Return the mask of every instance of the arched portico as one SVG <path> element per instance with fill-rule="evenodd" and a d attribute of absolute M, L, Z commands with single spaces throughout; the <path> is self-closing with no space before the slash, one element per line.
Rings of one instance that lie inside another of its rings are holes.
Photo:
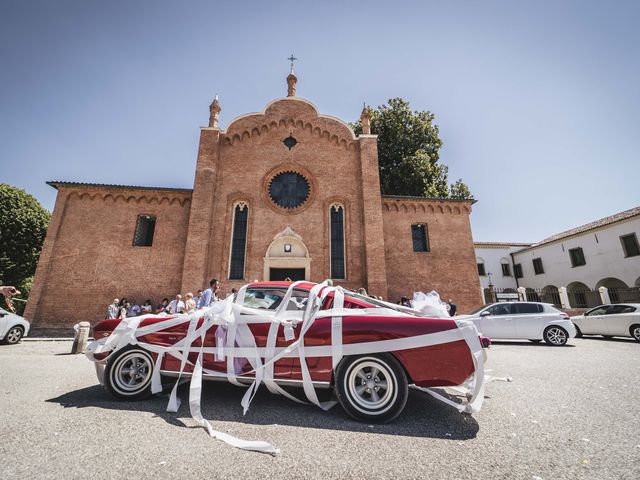
<path fill-rule="evenodd" d="M 311 258 L 302 238 L 289 227 L 286 227 L 283 231 L 276 235 L 267 250 L 264 260 L 263 278 L 266 280 L 282 280 L 287 277 L 293 280 L 310 280 L 310 274 Z"/>

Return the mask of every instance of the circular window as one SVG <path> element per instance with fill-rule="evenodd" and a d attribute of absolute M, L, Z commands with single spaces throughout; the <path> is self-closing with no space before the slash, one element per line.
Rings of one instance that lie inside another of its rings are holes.
<path fill-rule="evenodd" d="M 296 208 L 305 203 L 309 196 L 310 188 L 308 180 L 302 175 L 296 172 L 281 172 L 274 176 L 269 183 L 268 190 L 269 196 L 274 203 L 281 208 L 292 209 Z"/>

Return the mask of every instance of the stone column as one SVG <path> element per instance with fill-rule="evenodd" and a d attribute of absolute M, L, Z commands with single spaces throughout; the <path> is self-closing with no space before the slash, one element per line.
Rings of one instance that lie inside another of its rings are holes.
<path fill-rule="evenodd" d="M 567 291 L 567 287 L 562 286 L 558 288 L 558 290 L 560 299 L 561 307 L 562 308 L 566 309 L 570 309 L 571 307 Z"/>
<path fill-rule="evenodd" d="M 387 285 L 386 266 L 381 196 L 377 146 L 377 135 L 363 135 L 358 136 L 362 184 L 364 241 L 365 255 L 365 269 L 364 276 L 367 281 L 367 293 L 388 297 Z"/>
<path fill-rule="evenodd" d="M 610 304 L 611 302 L 607 287 L 602 286 L 598 288 L 599 293 L 601 298 L 602 304 Z"/>

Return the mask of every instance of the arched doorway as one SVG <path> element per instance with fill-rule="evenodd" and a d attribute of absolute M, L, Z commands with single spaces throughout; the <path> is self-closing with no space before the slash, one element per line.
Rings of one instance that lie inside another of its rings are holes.
<path fill-rule="evenodd" d="M 603 286 L 607 288 L 611 303 L 630 302 L 635 301 L 633 289 L 629 289 L 625 282 L 619 279 L 613 277 L 609 277 L 600 280 L 595 287 L 598 288 Z"/>
<path fill-rule="evenodd" d="M 281 280 L 290 279 L 294 281 L 299 280 L 310 280 L 310 267 L 311 259 L 308 250 L 301 237 L 293 231 L 290 227 L 286 227 L 283 231 L 276 235 L 267 250 L 264 260 L 263 278 L 266 280 Z"/>
<path fill-rule="evenodd" d="M 553 285 L 546 285 L 542 290 L 542 302 L 554 304 L 556 306 L 560 306 L 561 302 L 559 294 L 559 291 L 557 287 Z"/>
<path fill-rule="evenodd" d="M 588 286 L 581 282 L 573 282 L 566 286 L 571 308 L 589 308 L 601 304 L 599 293 L 590 289 Z"/>

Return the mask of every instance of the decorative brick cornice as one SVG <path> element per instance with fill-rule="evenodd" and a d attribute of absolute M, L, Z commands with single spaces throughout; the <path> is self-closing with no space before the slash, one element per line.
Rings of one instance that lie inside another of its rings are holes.
<path fill-rule="evenodd" d="M 417 213 L 450 214 L 470 214 L 471 210 L 471 206 L 474 201 L 470 200 L 446 199 L 435 199 L 419 197 L 407 197 L 382 195 L 382 201 L 383 211 L 387 212 L 410 213 L 408 212 Z"/>
<path fill-rule="evenodd" d="M 233 145 L 240 142 L 261 136 L 275 130 L 282 130 L 287 134 L 293 129 L 303 130 L 310 134 L 315 135 L 319 138 L 324 139 L 335 145 L 340 146 L 346 149 L 355 149 L 355 143 L 352 139 L 337 134 L 327 129 L 307 121 L 298 120 L 291 118 L 281 118 L 277 120 L 272 120 L 253 127 L 232 134 L 230 133 L 225 137 L 228 144 Z"/>
<path fill-rule="evenodd" d="M 183 189 L 160 187 L 147 187 L 116 185 L 97 184 L 73 182 L 65 182 L 53 181 L 46 183 L 58 190 L 63 191 L 67 194 L 69 200 L 76 198 L 80 200 L 87 200 L 92 201 L 97 199 L 106 202 L 119 202 L 143 204 L 172 204 L 176 203 L 183 207 L 191 203 L 192 189 Z"/>

